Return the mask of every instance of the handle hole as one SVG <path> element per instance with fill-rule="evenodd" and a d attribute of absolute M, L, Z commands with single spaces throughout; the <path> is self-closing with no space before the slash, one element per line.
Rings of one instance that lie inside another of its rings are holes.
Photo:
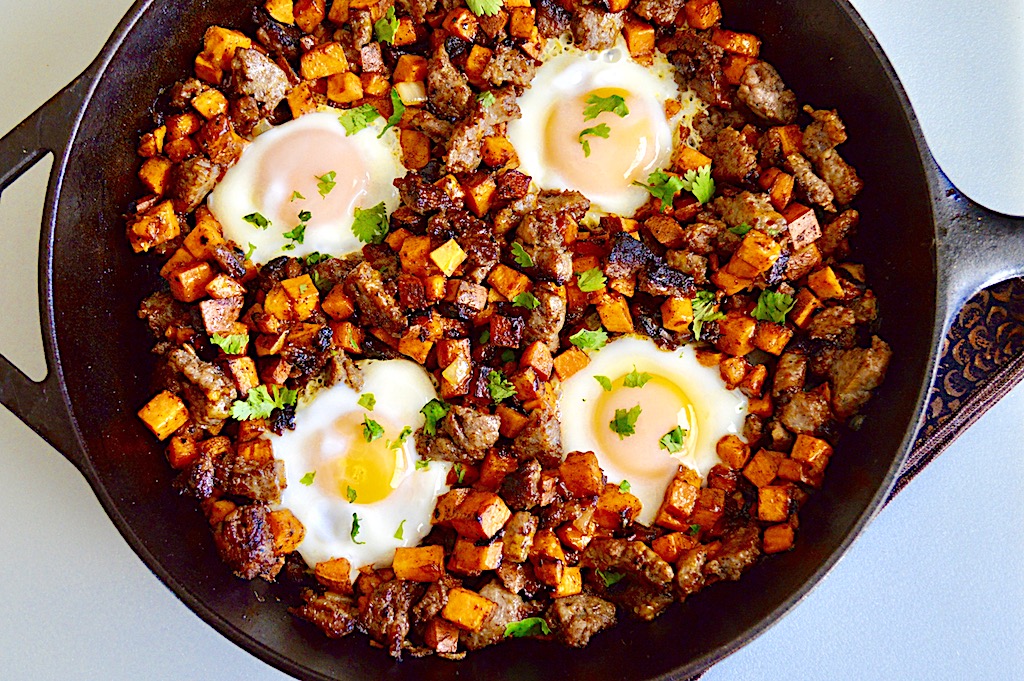
<path fill-rule="evenodd" d="M 3 191 L 0 201 L 0 233 L 3 237 L 0 249 L 0 301 L 0 351 L 33 381 L 42 381 L 48 373 L 43 346 L 39 307 L 39 264 L 40 226 L 42 222 L 48 180 L 53 162 L 53 154 L 46 154 Z"/>

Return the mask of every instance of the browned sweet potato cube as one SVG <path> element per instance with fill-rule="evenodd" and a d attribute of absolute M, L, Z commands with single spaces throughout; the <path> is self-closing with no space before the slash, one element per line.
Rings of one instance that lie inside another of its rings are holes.
<path fill-rule="evenodd" d="M 722 361 L 719 367 L 720 374 L 729 389 L 733 389 L 744 379 L 751 368 L 751 366 L 744 357 L 730 357 Z"/>
<path fill-rule="evenodd" d="M 765 394 L 760 397 L 748 398 L 748 413 L 764 418 L 770 417 L 773 413 L 773 403 L 770 395 Z"/>
<path fill-rule="evenodd" d="M 180 233 L 180 226 L 171 201 L 164 201 L 143 214 L 135 217 L 129 225 L 128 230 L 128 238 L 135 253 L 144 252 L 177 237 Z"/>
<path fill-rule="evenodd" d="M 457 586 L 449 592 L 448 600 L 441 612 L 442 617 L 456 625 L 460 628 L 469 631 L 479 631 L 485 618 L 497 607 L 495 603 L 475 592 Z"/>
<path fill-rule="evenodd" d="M 283 385 L 290 375 L 292 367 L 291 363 L 279 356 L 261 359 L 259 366 L 259 370 L 260 380 L 267 385 Z"/>
<path fill-rule="evenodd" d="M 738 85 L 741 83 L 743 74 L 747 67 L 758 62 L 758 58 L 732 53 L 725 53 L 722 64 L 723 74 L 726 82 L 732 85 Z"/>
<path fill-rule="evenodd" d="M 305 530 L 303 525 L 289 509 L 280 509 L 270 513 L 268 519 L 274 539 L 274 552 L 279 555 L 284 555 L 295 551 L 304 538 Z"/>
<path fill-rule="evenodd" d="M 276 21 L 289 25 L 294 23 L 293 0 L 266 0 L 264 7 L 269 15 Z"/>
<path fill-rule="evenodd" d="M 712 31 L 711 39 L 713 43 L 721 47 L 728 52 L 740 54 L 752 57 L 758 57 L 761 43 L 760 39 L 754 35 L 746 33 L 741 33 L 717 28 Z"/>
<path fill-rule="evenodd" d="M 769 197 L 772 204 L 775 209 L 781 212 L 785 211 L 789 205 L 792 199 L 795 182 L 794 177 L 786 173 L 780 173 L 771 185 L 770 190 Z M 805 229 L 801 229 L 802 225 L 798 225 L 799 241 L 794 243 L 798 248 L 807 244 L 807 237 L 814 233 Z M 742 57 L 738 56 L 734 56 L 734 59 L 745 59 Z M 790 229 L 791 236 L 794 231 Z"/>
<path fill-rule="evenodd" d="M 448 32 L 459 37 L 468 42 L 473 42 L 479 26 L 476 16 L 465 7 L 460 7 L 450 10 L 443 20 L 442 27 Z"/>
<path fill-rule="evenodd" d="M 504 526 L 511 516 L 511 512 L 501 498 L 492 492 L 480 491 L 471 491 L 459 506 L 451 520 L 452 527 L 462 536 L 473 541 L 490 539 Z"/>
<path fill-rule="evenodd" d="M 517 38 L 529 41 L 536 39 L 537 35 L 536 18 L 536 9 L 529 7 L 513 7 L 510 12 L 509 25 L 509 33 L 513 38 Z"/>
<path fill-rule="evenodd" d="M 494 135 L 484 138 L 482 149 L 482 154 L 483 162 L 488 166 L 496 168 L 508 165 L 518 165 L 518 158 L 515 150 L 511 143 L 506 137 Z"/>
<path fill-rule="evenodd" d="M 499 431 L 502 436 L 512 439 L 518 436 L 529 422 L 529 417 L 507 405 L 501 404 L 496 409 L 495 414 L 501 419 Z"/>
<path fill-rule="evenodd" d="M 447 620 L 435 617 L 428 622 L 424 635 L 424 641 L 427 646 L 442 654 L 454 654 L 458 651 L 459 627 Z"/>
<path fill-rule="evenodd" d="M 553 359 L 553 368 L 556 375 L 560 381 L 564 381 L 588 365 L 590 361 L 589 356 L 582 350 L 574 345 Z"/>
<path fill-rule="evenodd" d="M 482 546 L 478 546 L 473 542 L 460 537 L 456 541 L 455 546 L 448 561 L 447 568 L 452 573 L 465 576 L 476 576 L 487 570 L 495 570 L 501 565 L 503 542 L 498 540 Z"/>
<path fill-rule="evenodd" d="M 308 113 L 312 113 L 318 111 L 321 105 L 325 105 L 327 103 L 325 94 L 314 89 L 314 84 L 305 80 L 292 88 L 288 93 L 286 98 L 293 117 L 297 118 Z"/>
<path fill-rule="evenodd" d="M 480 472 L 477 485 L 488 490 L 497 490 L 506 476 L 518 468 L 518 459 L 509 452 L 497 449 L 492 449 L 486 455 L 480 467 Z"/>
<path fill-rule="evenodd" d="M 228 299 L 244 295 L 246 291 L 244 286 L 234 279 L 225 274 L 219 274 L 212 279 L 205 288 L 206 293 L 212 298 L 219 299 Z"/>
<path fill-rule="evenodd" d="M 550 377 L 553 370 L 553 359 L 550 351 L 546 345 L 539 341 L 535 341 L 526 347 L 520 359 L 520 366 L 532 368 L 541 380 L 546 380 Z"/>
<path fill-rule="evenodd" d="M 749 398 L 760 397 L 763 393 L 765 382 L 767 378 L 767 367 L 764 365 L 756 365 L 744 378 L 739 387 L 742 392 Z"/>
<path fill-rule="evenodd" d="M 364 96 L 361 78 L 357 74 L 350 72 L 343 72 L 327 77 L 327 90 L 326 95 L 329 100 L 337 103 L 346 104 L 355 102 Z"/>
<path fill-rule="evenodd" d="M 268 424 L 266 419 L 253 419 L 244 421 L 238 423 L 238 432 L 237 441 L 244 442 L 258 438 L 268 430 Z"/>
<path fill-rule="evenodd" d="M 272 462 L 274 458 L 272 442 L 267 439 L 262 438 L 258 439 L 251 439 L 239 442 L 237 446 L 237 458 L 263 464 Z"/>
<path fill-rule="evenodd" d="M 313 314 L 319 302 L 319 291 L 313 283 L 310 275 L 305 274 L 298 277 L 281 281 L 281 285 L 293 302 L 293 312 L 297 321 L 303 321 Z"/>
<path fill-rule="evenodd" d="M 737 436 L 730 434 L 721 438 L 718 442 L 716 448 L 719 459 L 727 466 L 732 469 L 740 469 L 744 467 L 750 455 L 750 447 Z"/>
<path fill-rule="evenodd" d="M 486 281 L 497 291 L 508 300 L 513 300 L 515 297 L 524 292 L 530 287 L 531 283 L 527 276 L 503 264 L 498 264 L 491 272 Z"/>
<path fill-rule="evenodd" d="M 351 566 L 347 558 L 339 557 L 317 563 L 314 568 L 314 575 L 318 582 L 331 591 L 342 594 L 349 595 L 353 594 L 351 579 Z"/>
<path fill-rule="evenodd" d="M 539 581 L 551 587 L 556 587 L 561 581 L 566 564 L 564 551 L 559 540 L 553 531 L 546 529 L 537 531 L 533 542 L 533 546 L 530 552 L 530 560 L 534 567 L 535 574 Z"/>
<path fill-rule="evenodd" d="M 815 311 L 823 307 L 821 302 L 808 288 L 801 288 L 797 293 L 793 307 L 788 316 L 789 321 L 801 329 L 805 329 L 809 326 L 812 317 Z"/>
<path fill-rule="evenodd" d="M 752 285 L 752 279 L 738 276 L 730 272 L 727 266 L 713 273 L 710 278 L 713 283 L 727 295 L 733 295 Z"/>
<path fill-rule="evenodd" d="M 473 44 L 467 57 L 464 71 L 470 83 L 485 90 L 489 85 L 482 75 L 493 56 L 493 51 L 489 48 Z"/>
<path fill-rule="evenodd" d="M 403 270 L 415 275 L 426 277 L 437 273 L 436 267 L 430 259 L 431 241 L 429 236 L 409 236 L 402 244 L 400 251 L 400 258 Z"/>
<path fill-rule="evenodd" d="M 808 285 L 818 298 L 823 300 L 831 298 L 838 298 L 844 296 L 843 288 L 831 267 L 827 266 L 808 275 Z"/>
<path fill-rule="evenodd" d="M 725 493 L 722 489 L 702 488 L 689 520 L 692 525 L 698 525 L 705 531 L 710 530 L 722 517 L 724 513 Z"/>
<path fill-rule="evenodd" d="M 657 538 L 651 542 L 651 547 L 664 561 L 674 564 L 684 552 L 696 547 L 699 542 L 696 538 L 687 531 L 669 533 Z"/>
<path fill-rule="evenodd" d="M 798 435 L 790 455 L 793 459 L 807 464 L 812 472 L 822 473 L 832 454 L 832 447 L 825 440 L 806 435 Z"/>
<path fill-rule="evenodd" d="M 660 243 L 668 248 L 678 248 L 684 244 L 684 232 L 680 223 L 671 217 L 661 214 L 656 214 L 647 220 L 644 224 L 650 231 L 652 236 Z M 690 150 L 690 148 L 684 145 L 682 148 Z M 692 150 L 691 150 L 696 154 L 700 153 Z"/>
<path fill-rule="evenodd" d="M 664 327 L 669 330 L 678 332 L 686 331 L 693 320 L 693 315 L 692 302 L 689 298 L 675 297 L 669 297 L 661 304 L 662 322 Z"/>
<path fill-rule="evenodd" d="M 603 325 L 607 331 L 612 332 L 631 333 L 635 330 L 626 298 L 619 293 L 612 292 L 601 295 L 596 304 L 597 309 Z"/>
<path fill-rule="evenodd" d="M 163 440 L 167 438 L 188 421 L 189 414 L 187 408 L 180 398 L 172 393 L 165 390 L 153 397 L 138 413 L 139 417 L 158 439 Z"/>
<path fill-rule="evenodd" d="M 767 527 L 764 532 L 762 546 L 765 553 L 770 554 L 777 553 L 789 550 L 793 547 L 795 538 L 795 532 L 793 526 L 787 523 Z"/>
<path fill-rule="evenodd" d="M 350 297 L 346 294 L 343 287 L 339 285 L 332 288 L 322 302 L 322 308 L 324 312 L 334 319 L 339 320 L 343 320 L 349 318 L 354 312 L 354 304 Z"/>
<path fill-rule="evenodd" d="M 177 470 L 181 470 L 190 466 L 196 459 L 200 452 L 198 445 L 195 441 L 183 436 L 173 436 L 169 442 L 166 451 L 166 456 L 171 467 Z"/>
<path fill-rule="evenodd" d="M 293 14 L 296 25 L 307 33 L 313 33 L 317 26 L 323 21 L 326 16 L 326 4 L 325 0 L 295 0 L 293 7 Z"/>
<path fill-rule="evenodd" d="M 204 502 L 203 507 L 210 525 L 215 526 L 222 522 L 225 518 L 237 508 L 236 504 L 229 500 L 221 499 L 212 503 Z"/>
<path fill-rule="evenodd" d="M 755 347 L 769 353 L 777 356 L 781 354 L 793 335 L 793 331 L 785 326 L 771 322 L 759 321 L 753 339 L 753 343 Z"/>
<path fill-rule="evenodd" d="M 431 545 L 427 546 L 407 547 L 397 547 L 392 565 L 396 578 L 420 582 L 434 582 L 438 580 L 445 574 L 444 555 L 444 548 L 439 545 Z"/>
<path fill-rule="evenodd" d="M 190 112 L 179 113 L 168 117 L 166 122 L 167 130 L 167 140 L 173 140 L 182 139 L 190 136 L 198 132 L 202 125 L 202 120 L 196 113 Z"/>
<path fill-rule="evenodd" d="M 240 395 L 246 395 L 250 389 L 257 386 L 259 381 L 255 364 L 251 357 L 243 356 L 231 357 L 223 361 L 223 366 L 236 385 Z"/>
<path fill-rule="evenodd" d="M 433 346 L 433 341 L 425 340 L 421 337 L 421 328 L 417 326 L 410 326 L 402 336 L 399 341 L 397 350 L 421 364 L 425 364 L 430 351 Z"/>
<path fill-rule="evenodd" d="M 781 246 L 765 233 L 759 230 L 750 230 L 746 235 L 726 267 L 731 274 L 743 278 L 752 278 L 770 269 L 781 254 Z"/>
<path fill-rule="evenodd" d="M 418 55 L 403 55 L 398 58 L 393 77 L 394 82 L 411 82 L 422 81 L 426 79 L 428 67 L 428 63 L 426 58 Z"/>
<path fill-rule="evenodd" d="M 639 514 L 642 507 L 641 501 L 635 496 L 627 492 L 623 492 L 618 484 L 609 483 L 605 487 L 598 499 L 597 507 L 594 514 L 594 521 L 601 527 L 613 530 L 624 527 L 634 520 Z"/>
<path fill-rule="evenodd" d="M 767 522 L 782 522 L 788 519 L 791 498 L 789 487 L 783 486 L 765 486 L 758 489 L 758 519 Z"/>
<path fill-rule="evenodd" d="M 156 155 L 162 153 L 164 141 L 166 134 L 166 125 L 161 125 L 150 132 L 146 133 L 141 136 L 139 145 L 137 150 L 139 155 L 145 158 L 148 158 Z"/>
<path fill-rule="evenodd" d="M 539 523 L 538 519 L 527 511 L 519 511 L 513 514 L 506 526 L 503 538 L 503 554 L 505 559 L 514 562 L 521 563 L 527 560 L 532 549 Z"/>
<path fill-rule="evenodd" d="M 687 0 L 684 7 L 685 15 L 688 25 L 693 28 L 700 30 L 704 30 L 713 27 L 722 17 L 722 13 L 718 0 Z"/>
<path fill-rule="evenodd" d="M 769 485 L 775 478 L 778 470 L 779 464 L 784 457 L 783 453 L 762 449 L 756 453 L 743 470 L 743 475 L 752 483 L 759 488 Z"/>
<path fill-rule="evenodd" d="M 555 587 L 552 593 L 552 598 L 561 598 L 582 593 L 582 572 L 580 566 L 572 566 L 563 568 L 561 579 Z"/>
<path fill-rule="evenodd" d="M 316 46 L 301 56 L 300 63 L 300 70 L 302 78 L 308 80 L 313 80 L 348 71 L 349 65 L 342 45 L 337 42 L 328 42 Z"/>
<path fill-rule="evenodd" d="M 723 352 L 735 356 L 745 356 L 754 350 L 753 338 L 757 327 L 757 322 L 751 316 L 735 311 L 729 311 L 723 319 L 718 320 L 720 336 L 716 343 L 716 347 Z"/>
<path fill-rule="evenodd" d="M 576 451 L 568 454 L 559 469 L 564 484 L 568 492 L 575 497 L 590 497 L 600 495 L 605 486 L 605 478 L 594 452 L 588 451 L 584 452 Z"/>
<path fill-rule="evenodd" d="M 165 157 L 161 156 L 153 156 L 145 161 L 139 171 L 138 175 L 140 180 L 147 188 L 151 193 L 161 196 L 165 193 L 169 183 L 170 173 L 173 163 Z"/>
<path fill-rule="evenodd" d="M 491 207 L 496 190 L 496 182 L 493 176 L 488 174 L 478 173 L 464 183 L 463 188 L 466 196 L 465 200 L 467 208 L 473 212 L 476 216 L 481 218 L 488 213 Z"/>
<path fill-rule="evenodd" d="M 356 327 L 352 322 L 346 321 L 338 323 L 330 323 L 333 333 L 332 344 L 346 352 L 352 354 L 362 354 L 362 344 L 365 338 L 365 335 L 362 329 Z"/>
<path fill-rule="evenodd" d="M 439 497 L 432 515 L 431 523 L 446 526 L 452 526 L 452 520 L 455 516 L 460 506 L 470 493 L 470 490 L 465 488 L 455 488 Z"/>
<path fill-rule="evenodd" d="M 627 14 L 624 19 L 623 32 L 630 55 L 636 60 L 644 60 L 652 55 L 655 47 L 655 32 L 652 26 L 631 14 Z"/>
<path fill-rule="evenodd" d="M 691 515 L 700 492 L 701 478 L 691 469 L 682 465 L 666 490 L 663 501 L 655 520 L 655 524 L 675 530 L 685 530 L 689 525 L 688 519 Z"/>
<path fill-rule="evenodd" d="M 401 129 L 400 134 L 400 143 L 402 151 L 403 163 L 408 170 L 420 170 L 428 164 L 430 159 L 430 140 L 424 133 L 413 129 Z"/>
<path fill-rule="evenodd" d="M 229 298 L 204 300 L 199 305 L 200 311 L 207 333 L 212 336 L 213 334 L 230 335 L 235 329 L 235 325 L 241 312 L 245 300 L 241 295 Z"/>

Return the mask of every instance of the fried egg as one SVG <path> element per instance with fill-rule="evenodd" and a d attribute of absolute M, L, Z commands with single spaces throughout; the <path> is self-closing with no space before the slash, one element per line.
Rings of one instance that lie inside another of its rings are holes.
<path fill-rule="evenodd" d="M 585 52 L 554 40 L 527 91 L 518 100 L 523 117 L 508 124 L 508 136 L 520 158 L 520 170 L 531 176 L 541 189 L 576 190 L 587 196 L 598 211 L 631 216 L 649 197 L 645 189 L 632 183 L 646 181 L 651 172 L 668 167 L 679 121 L 695 112 L 696 97 L 681 97 L 670 63 L 658 52 L 652 65 L 646 67 L 632 60 L 623 40 L 605 51 Z M 613 97 L 622 97 L 624 108 L 588 112 L 588 106 L 600 101 L 611 102 Z M 670 119 L 665 112 L 668 100 L 680 102 L 681 108 Z"/>
<path fill-rule="evenodd" d="M 209 196 L 207 204 L 223 227 L 224 235 L 245 250 L 250 250 L 253 262 L 261 264 L 281 255 L 304 256 L 316 252 L 340 256 L 359 250 L 362 245 L 352 232 L 355 209 L 370 209 L 383 202 L 389 214 L 398 206 L 399 197 L 392 180 L 405 175 L 396 135 L 389 133 L 378 139 L 383 123 L 379 118 L 364 129 L 349 136 L 339 120 L 339 111 L 309 113 L 263 132 L 252 141 Z M 300 224 L 305 226 L 300 235 L 295 231 Z"/>
<path fill-rule="evenodd" d="M 677 351 L 662 351 L 649 339 L 626 336 L 591 354 L 590 365 L 563 382 L 560 405 L 562 412 L 561 435 L 565 451 L 594 451 L 609 482 L 616 484 L 628 481 L 630 490 L 643 504 L 638 520 L 648 525 L 653 521 L 668 486 L 681 464 L 693 468 L 703 479 L 719 460 L 716 447 L 719 439 L 728 434 L 741 434 L 747 409 L 747 399 L 741 392 L 727 389 L 717 369 L 703 366 L 697 360 L 692 346 L 684 346 Z M 660 440 L 678 427 L 682 430 L 676 452 L 671 453 L 659 444 Z M 628 414 L 639 412 L 631 426 L 635 432 L 629 434 Z"/>
<path fill-rule="evenodd" d="M 427 372 L 419 365 L 407 360 L 369 361 L 358 362 L 364 378 L 363 390 L 358 393 L 343 383 L 322 390 L 296 411 L 296 428 L 274 438 L 274 456 L 284 462 L 287 485 L 279 505 L 290 510 L 305 526 L 305 536 L 297 549 L 309 566 L 333 558 L 348 558 L 353 576 L 360 566 L 384 567 L 392 563 L 396 548 L 416 546 L 430 530 L 430 518 L 438 496 L 449 490 L 446 481 L 451 464 L 435 461 L 423 462 L 416 452 L 413 433 L 425 423 L 420 409 L 437 395 Z M 368 443 L 364 431 L 364 420 L 374 420 L 384 432 Z M 365 395 L 373 395 L 372 409 L 366 408 L 371 404 Z M 403 439 L 401 434 L 406 427 L 409 434 Z"/>

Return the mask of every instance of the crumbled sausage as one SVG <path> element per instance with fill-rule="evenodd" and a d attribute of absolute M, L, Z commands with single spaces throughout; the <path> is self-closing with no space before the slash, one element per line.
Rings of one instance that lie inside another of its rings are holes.
<path fill-rule="evenodd" d="M 784 125 L 792 123 L 796 119 L 797 111 L 796 93 L 786 88 L 777 70 L 767 62 L 757 61 L 744 70 L 736 96 L 743 102 L 757 115 L 768 122 L 777 125 Z"/>
<path fill-rule="evenodd" d="M 554 635 L 565 645 L 580 648 L 588 644 L 593 635 L 615 624 L 616 620 L 616 610 L 613 604 L 594 595 L 584 593 L 556 599 L 548 609 L 545 617 Z"/>
<path fill-rule="evenodd" d="M 241 578 L 249 580 L 260 577 L 272 582 L 284 563 L 284 557 L 275 555 L 274 550 L 274 540 L 268 518 L 270 510 L 265 504 L 252 504 L 238 507 L 226 516 L 214 529 L 214 539 L 221 559 Z"/>

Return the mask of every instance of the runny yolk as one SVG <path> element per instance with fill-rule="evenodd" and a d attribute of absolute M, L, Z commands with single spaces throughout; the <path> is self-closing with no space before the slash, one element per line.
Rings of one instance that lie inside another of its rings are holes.
<path fill-rule="evenodd" d="M 645 180 L 654 169 L 664 141 L 660 140 L 652 123 L 659 117 L 664 119 L 664 111 L 653 109 L 645 98 L 632 97 L 630 92 L 620 88 L 599 88 L 552 103 L 544 135 L 543 162 L 558 172 L 566 183 L 585 194 L 609 194 L 629 188 L 633 182 Z M 596 118 L 584 121 L 585 100 L 592 95 L 603 97 L 618 95 L 623 97 L 629 110 L 625 118 L 609 111 L 600 113 Z M 582 131 L 602 125 L 609 127 L 607 138 L 592 134 L 581 136 Z M 589 143 L 590 155 L 586 155 L 581 139 Z"/>
<path fill-rule="evenodd" d="M 376 418 L 385 431 L 385 435 L 368 443 L 363 435 L 363 414 L 351 413 L 337 419 L 334 424 L 336 431 L 347 438 L 343 452 L 333 452 L 332 483 L 336 492 L 341 498 L 349 499 L 349 487 L 355 492 L 355 504 L 369 504 L 382 500 L 391 494 L 396 473 L 404 469 L 405 454 L 402 449 L 389 449 L 387 445 L 389 434 L 393 437 L 400 430 Z"/>
<path fill-rule="evenodd" d="M 354 145 L 345 137 L 321 129 L 306 129 L 278 138 L 262 158 L 252 189 L 256 205 L 263 207 L 265 217 L 272 221 L 274 230 L 287 231 L 300 224 L 299 213 L 307 210 L 312 216 L 306 221 L 307 230 L 336 229 L 338 224 L 351 217 L 368 187 L 370 180 L 370 172 Z M 318 180 L 330 172 L 334 172 L 333 187 Z"/>
<path fill-rule="evenodd" d="M 672 475 L 681 462 L 659 446 L 659 440 L 679 425 L 686 431 L 682 453 L 675 456 L 686 455 L 696 438 L 698 425 L 694 417 L 694 404 L 682 389 L 665 378 L 655 375 L 641 388 L 624 387 L 624 375 L 612 380 L 612 391 L 602 391 L 593 410 L 593 427 L 603 455 L 615 463 L 621 470 L 634 479 L 663 479 Z M 621 438 L 609 425 L 614 419 L 617 408 L 627 411 L 638 405 L 642 408 L 634 426 L 635 433 Z"/>

